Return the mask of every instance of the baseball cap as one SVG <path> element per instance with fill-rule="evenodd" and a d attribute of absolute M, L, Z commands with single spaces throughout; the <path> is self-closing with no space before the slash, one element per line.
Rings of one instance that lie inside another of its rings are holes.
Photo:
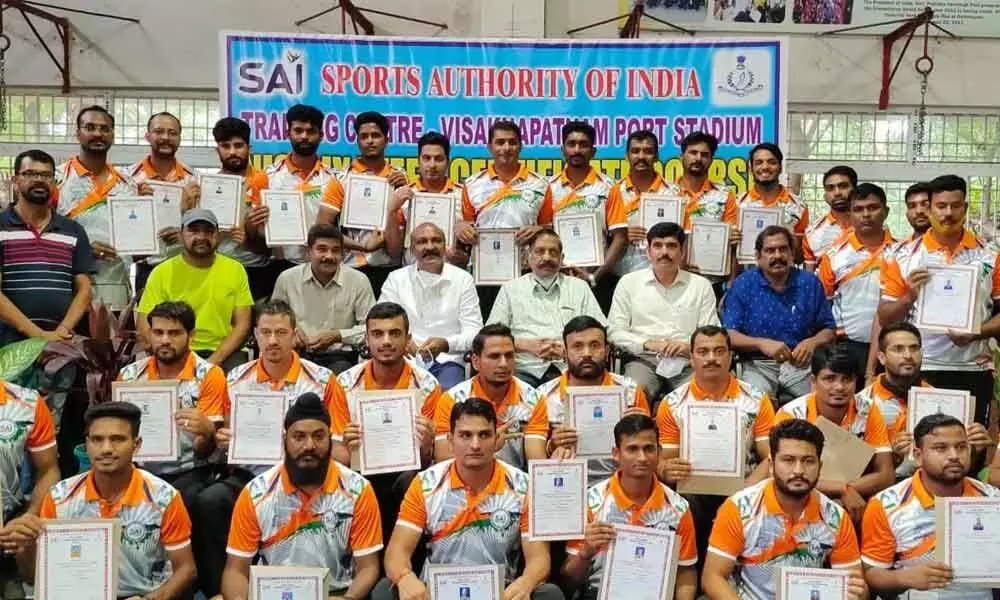
<path fill-rule="evenodd" d="M 200 208 L 192 208 L 183 214 L 180 227 L 185 228 L 190 225 L 197 222 L 202 222 L 207 223 L 218 229 L 218 222 L 216 217 L 211 210 Z"/>

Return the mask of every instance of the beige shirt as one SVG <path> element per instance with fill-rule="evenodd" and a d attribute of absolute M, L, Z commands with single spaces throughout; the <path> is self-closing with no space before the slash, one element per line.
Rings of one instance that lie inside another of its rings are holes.
<path fill-rule="evenodd" d="M 272 296 L 272 300 L 283 300 L 290 305 L 296 316 L 298 326 L 306 336 L 314 336 L 323 331 L 332 330 L 340 331 L 342 343 L 331 346 L 329 350 L 341 349 L 345 346 L 360 346 L 364 335 L 364 323 L 368 312 L 375 303 L 372 287 L 366 276 L 348 265 L 340 265 L 336 274 L 326 285 L 322 285 L 314 278 L 311 265 L 306 263 L 288 269 L 281 273 L 277 279 Z"/>
<path fill-rule="evenodd" d="M 714 293 L 710 282 L 704 277 L 681 270 L 670 287 L 664 287 L 656 278 L 651 267 L 630 273 L 621 278 L 615 290 L 609 314 L 609 341 L 633 354 L 641 353 L 645 342 L 651 339 L 663 339 L 688 342 L 695 329 L 704 325 L 720 325 Z"/>

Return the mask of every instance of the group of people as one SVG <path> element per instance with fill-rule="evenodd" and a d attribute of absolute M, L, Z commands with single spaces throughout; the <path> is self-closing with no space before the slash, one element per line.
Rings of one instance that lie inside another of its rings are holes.
<path fill-rule="evenodd" d="M 325 567 L 331 598 L 428 599 L 427 565 L 503 565 L 505 600 L 596 598 L 616 524 L 674 530 L 681 548 L 673 593 L 678 600 L 774 599 L 774 572 L 783 565 L 849 570 L 851 598 L 937 588 L 986 600 L 992 592 L 953 585 L 951 566 L 934 560 L 935 497 L 1000 495 L 975 477 L 995 450 L 990 340 L 1000 334 L 998 252 L 966 229 L 967 192 L 963 179 L 945 175 L 909 188 L 905 201 L 913 235 L 897 242 L 886 229 L 887 195 L 846 166 L 833 167 L 822 179 L 829 213 L 811 221 L 806 207 L 781 181 L 783 155 L 778 145 L 761 143 L 748 154 L 754 185 L 740 198 L 707 178 L 719 141 L 695 132 L 681 142 L 682 176 L 667 182 L 656 172 L 660 142 L 650 131 L 635 131 L 627 141 L 628 176 L 615 182 L 591 166 L 597 137 L 589 124 L 571 121 L 561 132 L 565 169 L 548 181 L 522 164 L 518 125 L 501 120 L 490 128 L 491 166 L 460 184 L 448 178 L 449 140 L 433 131 L 419 140 L 419 171 L 414 182 L 387 162 L 388 121 L 379 113 L 361 113 L 356 122 L 359 155 L 348 171 L 384 177 L 394 189 L 384 231 L 342 229 L 337 222 L 345 202 L 345 177 L 319 160 L 323 115 L 314 107 L 295 105 L 286 114 L 290 152 L 264 172 L 251 167 L 250 127 L 240 119 L 223 118 L 214 126 L 221 172 L 244 177 L 245 203 L 239 226 L 221 230 L 215 214 L 201 207 L 197 175 L 177 159 L 181 122 L 165 112 L 149 120 L 150 156 L 125 171 L 108 163 L 115 121 L 102 107 L 84 108 L 76 120 L 81 153 L 62 166 L 40 150 L 23 152 L 15 161 L 16 202 L 0 215 L 0 335 L 4 344 L 31 337 L 69 340 L 95 300 L 133 312 L 139 344 L 147 355 L 121 368 L 121 381 L 177 380 L 180 441 L 176 461 L 135 463 L 143 414 L 132 404 L 108 401 L 88 408 L 82 433 L 91 468 L 61 480 L 55 440 L 63 405 L 25 385 L 4 381 L 0 435 L 4 519 L 0 547 L 25 583 L 34 581 L 36 545 L 47 519 L 117 518 L 123 525 L 119 596 L 130 600 L 205 597 L 246 600 L 252 564 Z M 578 435 L 568 414 L 568 388 L 621 387 L 626 401 L 608 456 L 588 459 L 586 537 L 559 545 L 528 538 L 528 462 L 576 457 Z M 688 402 L 728 402 L 738 407 L 745 488 L 729 498 L 675 491 L 693 472 L 682 451 Z M 414 423 L 422 470 L 363 476 L 350 467 L 365 435 L 352 400 L 359 392 L 412 389 L 420 412 Z M 150 194 L 158 181 L 184 185 L 182 221 L 160 231 L 162 256 L 135 259 L 135 302 L 128 258 L 117 255 L 108 230 L 108 196 Z M 920 331 L 910 321 L 930 264 L 976 265 L 979 333 Z M 755 236 L 756 264 L 738 265 L 728 277 L 699 275 L 685 258 L 692 218 L 727 222 L 734 256 L 741 238 L 740 207 L 780 208 L 781 222 Z M 280 464 L 227 465 L 233 401 L 251 392 L 282 392 L 290 402 L 283 422 L 284 458 Z M 480 229 L 515 229 L 527 272 L 500 286 L 475 286 L 470 260 Z M 264 189 L 302 190 L 311 227 L 306 247 L 267 248 L 263 231 L 270 214 L 260 201 Z M 558 214 L 597 213 L 606 244 L 604 265 L 588 269 L 564 265 L 562 241 L 551 225 Z M 819 416 L 840 425 L 875 450 L 863 475 L 847 483 L 822 477 L 823 438 Z M 933 414 L 907 430 L 907 396 L 915 385 L 967 390 L 975 397 L 975 424 Z M 417 191 L 454 194 L 456 210 L 453 240 L 433 223 L 406 223 Z M 682 200 L 683 222 L 641 226 L 642 194 L 669 194 Z M 1000 484 L 999 463 L 989 470 L 990 484 Z"/>

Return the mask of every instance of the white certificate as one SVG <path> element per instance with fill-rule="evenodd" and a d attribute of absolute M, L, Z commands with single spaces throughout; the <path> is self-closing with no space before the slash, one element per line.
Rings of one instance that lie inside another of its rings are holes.
<path fill-rule="evenodd" d="M 698 268 L 699 273 L 703 275 L 724 276 L 729 274 L 729 251 L 730 224 L 723 222 L 698 219 L 692 221 L 688 247 L 688 263 Z"/>
<path fill-rule="evenodd" d="M 625 411 L 625 388 L 618 386 L 578 386 L 567 388 L 566 402 L 567 416 L 570 426 L 576 429 L 577 437 L 576 456 L 580 458 L 610 458 L 614 443 L 613 428 L 620 421 Z"/>
<path fill-rule="evenodd" d="M 640 197 L 640 220 L 642 227 L 648 231 L 655 225 L 662 222 L 673 222 L 683 227 L 684 206 L 681 199 L 669 194 L 653 194 L 643 193 Z"/>
<path fill-rule="evenodd" d="M 756 240 L 760 233 L 769 226 L 780 225 L 782 217 L 782 208 L 769 208 L 741 207 L 740 212 L 740 225 L 741 237 L 737 252 L 737 260 L 742 264 L 752 264 L 756 262 L 756 250 L 755 246 Z"/>
<path fill-rule="evenodd" d="M 681 457 L 691 463 L 691 478 L 679 484 L 678 492 L 729 495 L 744 487 L 744 467 L 743 460 L 745 449 L 739 407 L 735 403 L 702 401 L 692 401 L 684 404 L 683 429 L 681 440 Z"/>
<path fill-rule="evenodd" d="M 608 548 L 598 598 L 602 600 L 672 600 L 679 547 L 675 533 L 659 529 L 615 524 L 616 535 Z"/>
<path fill-rule="evenodd" d="M 1000 545 L 1000 497 L 937 497 L 936 502 L 937 523 L 936 534 L 936 559 L 947 564 L 952 568 L 954 577 L 952 585 L 967 585 L 971 587 L 1000 587 L 1000 573 L 997 568 L 997 549 Z"/>
<path fill-rule="evenodd" d="M 142 411 L 139 435 L 142 439 L 141 447 L 134 457 L 137 462 L 168 462 L 177 460 L 178 448 L 178 429 L 175 418 L 179 403 L 178 388 L 179 382 L 175 380 L 156 380 L 150 381 L 115 382 L 112 385 L 112 400 L 133 403 Z"/>
<path fill-rule="evenodd" d="M 268 247 L 283 246 L 300 246 L 305 245 L 307 241 L 308 229 L 306 219 L 304 195 L 302 191 L 268 190 L 262 190 L 262 204 L 270 209 L 265 231 L 265 240 Z"/>
<path fill-rule="evenodd" d="M 242 194 L 243 179 L 240 175 L 218 174 L 201 174 L 200 179 L 201 196 L 198 207 L 212 211 L 216 218 L 220 229 L 232 229 L 240 223 L 240 210 Z"/>
<path fill-rule="evenodd" d="M 979 267 L 968 265 L 926 265 L 930 277 L 921 290 L 915 308 L 916 317 L 913 324 L 923 330 L 945 332 L 950 329 L 964 333 L 976 333 L 980 326 L 977 305 L 979 277 Z"/>
<path fill-rule="evenodd" d="M 965 390 L 959 390 L 925 387 L 911 387 L 908 394 L 907 407 L 907 431 L 912 433 L 920 420 L 929 415 L 936 414 L 943 414 L 955 417 L 967 426 L 972 423 L 974 402 L 969 392 Z"/>
<path fill-rule="evenodd" d="M 180 227 L 182 211 L 183 186 L 178 184 L 155 181 L 148 181 L 149 185 L 153 191 L 153 196 L 156 208 L 157 225 L 162 229 L 170 227 Z"/>
<path fill-rule="evenodd" d="M 515 229 L 483 229 L 478 231 L 478 241 L 473 250 L 473 272 L 476 285 L 501 285 L 520 276 L 520 260 Z"/>
<path fill-rule="evenodd" d="M 504 568 L 500 565 L 470 566 L 449 566 L 429 564 L 427 568 L 427 577 L 430 600 L 501 600 L 504 584 Z"/>
<path fill-rule="evenodd" d="M 582 213 L 569 215 L 555 216 L 553 226 L 555 231 L 561 239 L 564 257 L 563 262 L 564 266 L 587 267 L 597 267 L 602 265 L 604 260 L 604 239 L 596 213 Z"/>
<path fill-rule="evenodd" d="M 252 565 L 250 569 L 250 591 L 249 600 L 327 600 L 328 594 L 326 579 L 328 569 L 319 567 L 299 567 Z"/>
<path fill-rule="evenodd" d="M 281 462 L 283 455 L 283 420 L 288 407 L 288 398 L 284 393 L 276 392 L 255 392 L 233 394 L 230 423 L 232 437 L 228 452 L 228 463 L 251 465 L 274 464 Z"/>
<path fill-rule="evenodd" d="M 779 567 L 777 575 L 776 600 L 848 600 L 849 571 L 843 570 L 797 567 Z"/>
<path fill-rule="evenodd" d="M 450 247 L 454 242 L 454 227 L 456 219 L 456 203 L 454 194 L 442 194 L 422 192 L 415 192 L 410 204 L 407 225 L 407 237 L 411 235 L 414 228 L 425 223 L 432 223 L 442 230 L 446 247 Z"/>
<path fill-rule="evenodd" d="M 416 390 L 364 391 L 356 394 L 356 420 L 361 426 L 360 471 L 365 475 L 384 473 L 394 473 L 420 469 L 420 447 L 415 427 L 416 419 L 420 414 L 417 407 Z"/>
<path fill-rule="evenodd" d="M 42 533 L 38 539 L 36 558 L 35 597 L 40 599 L 113 600 L 117 599 L 120 543 L 120 522 L 116 519 L 95 520 L 45 520 Z"/>
<path fill-rule="evenodd" d="M 392 191 L 388 182 L 385 178 L 367 174 L 350 173 L 344 183 L 345 197 L 340 221 L 341 227 L 364 230 L 384 230 L 386 226 L 387 211 Z"/>
<path fill-rule="evenodd" d="M 587 507 L 586 503 L 587 461 L 583 459 L 571 460 L 532 460 L 528 462 L 529 484 L 529 518 L 528 537 L 532 540 L 554 541 L 561 540 L 579 540 L 585 537 Z"/>
<path fill-rule="evenodd" d="M 110 237 L 110 244 L 119 255 L 156 255 L 159 251 L 159 241 L 158 232 L 160 228 L 157 223 L 154 200 L 153 196 L 126 197 L 122 196 L 111 196 L 107 200 Z"/>

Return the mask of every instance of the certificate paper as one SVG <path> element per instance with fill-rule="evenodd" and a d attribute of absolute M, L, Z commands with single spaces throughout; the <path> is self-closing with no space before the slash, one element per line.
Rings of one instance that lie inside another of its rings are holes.
<path fill-rule="evenodd" d="M 516 241 L 516 229 L 483 229 L 478 231 L 478 242 L 473 248 L 473 272 L 476 285 L 501 285 L 520 276 L 520 260 L 518 248 Z"/>
<path fill-rule="evenodd" d="M 233 397 L 230 422 L 232 437 L 228 453 L 228 463 L 252 465 L 275 464 L 281 462 L 283 455 L 283 420 L 288 407 L 288 397 L 282 392 L 260 392 L 258 393 L 236 393 Z"/>
<path fill-rule="evenodd" d="M 912 432 L 921 419 L 931 414 L 943 414 L 955 417 L 967 426 L 971 424 L 973 419 L 973 400 L 970 393 L 965 390 L 917 387 L 911 387 L 908 394 L 907 407 L 907 431 Z"/>
<path fill-rule="evenodd" d="M 456 218 L 456 203 L 454 194 L 442 194 L 422 192 L 415 192 L 410 204 L 407 225 L 407 236 L 409 237 L 416 226 L 426 223 L 431 223 L 443 230 L 446 247 L 450 247 L 454 242 L 454 226 Z"/>
<path fill-rule="evenodd" d="M 178 403 L 178 380 L 158 380 L 156 381 L 116 382 L 112 384 L 112 400 L 128 402 L 139 407 L 142 413 L 139 433 L 142 440 L 141 448 L 134 457 L 137 462 L 169 462 L 177 459 L 178 447 L 178 430 L 175 419 Z"/>
<path fill-rule="evenodd" d="M 502 595 L 504 582 L 502 565 L 472 566 L 446 566 L 429 564 L 427 568 L 427 581 L 431 600 L 500 600 Z"/>
<path fill-rule="evenodd" d="M 729 274 L 729 261 L 730 251 L 729 247 L 730 227 L 728 223 L 700 219 L 692 221 L 689 244 L 688 263 L 698 268 L 700 274 L 705 275 L 724 276 Z"/>
<path fill-rule="evenodd" d="M 250 593 L 249 600 L 327 600 L 328 594 L 326 579 L 328 569 L 315 567 L 294 567 L 251 565 L 250 570 Z"/>
<path fill-rule="evenodd" d="M 755 247 L 756 239 L 763 230 L 770 226 L 780 225 L 782 217 L 782 208 L 763 208 L 743 207 L 740 213 L 740 225 L 741 237 L 737 252 L 737 261 L 742 264 L 752 264 L 756 262 L 756 252 Z"/>
<path fill-rule="evenodd" d="M 874 455 L 874 449 L 849 431 L 820 415 L 816 421 L 816 425 L 824 435 L 825 441 L 822 457 L 821 479 L 839 482 L 846 482 L 855 480 L 863 474 Z"/>
<path fill-rule="evenodd" d="M 596 213 L 577 214 L 558 216 L 554 217 L 554 230 L 559 236 L 562 242 L 564 257 L 563 262 L 564 266 L 587 267 L 597 267 L 602 265 L 604 261 L 604 241 Z"/>
<path fill-rule="evenodd" d="M 652 194 L 642 193 L 640 199 L 640 220 L 642 225 L 647 231 L 655 225 L 661 222 L 672 222 L 683 226 L 683 208 L 682 201 L 673 195 L 663 194 Z"/>
<path fill-rule="evenodd" d="M 157 224 L 160 229 L 171 227 L 180 227 L 182 211 L 182 204 L 183 186 L 178 184 L 155 181 L 148 181 L 149 185 L 153 191 Z"/>
<path fill-rule="evenodd" d="M 978 331 L 980 327 L 977 305 L 979 277 L 979 271 L 977 267 L 969 265 L 926 265 L 930 277 L 921 290 L 916 304 L 914 325 L 923 330 L 945 332 L 950 329 L 964 333 L 973 333 Z"/>
<path fill-rule="evenodd" d="M 1000 587 L 1000 573 L 997 568 L 997 549 L 1000 545 L 1000 497 L 963 497 L 947 498 L 937 497 L 936 502 L 937 521 L 936 538 L 936 559 L 949 565 L 953 570 L 953 584 L 989 588 Z"/>
<path fill-rule="evenodd" d="M 672 600 L 677 566 L 678 546 L 674 532 L 650 528 L 621 525 L 615 525 L 616 535 L 608 548 L 598 599 L 603 600 Z"/>
<path fill-rule="evenodd" d="M 777 575 L 776 594 L 776 600 L 848 600 L 848 592 L 849 572 L 844 570 L 797 567 L 779 567 Z"/>
<path fill-rule="evenodd" d="M 159 241 L 158 232 L 160 228 L 157 223 L 155 205 L 153 196 L 126 197 L 120 196 L 110 196 L 107 201 L 110 237 L 110 243 L 119 255 L 156 255 L 159 251 Z"/>
<path fill-rule="evenodd" d="M 243 178 L 237 175 L 219 174 L 202 174 L 200 178 L 201 197 L 199 203 L 200 208 L 211 210 L 216 217 L 220 229 L 231 229 L 237 226 L 240 221 L 239 215 L 242 195 Z"/>
<path fill-rule="evenodd" d="M 400 472 L 420 469 L 420 449 L 415 427 L 416 418 L 420 415 L 417 408 L 416 390 L 364 391 L 357 394 L 357 421 L 361 426 L 360 470 L 363 475 Z"/>
<path fill-rule="evenodd" d="M 691 463 L 692 470 L 690 479 L 678 484 L 678 491 L 683 493 L 723 495 L 728 496 L 745 487 L 743 457 L 745 449 L 739 409 L 736 404 L 724 402 L 693 401 L 685 403 L 684 409 L 681 457 Z"/>
<path fill-rule="evenodd" d="M 528 462 L 529 484 L 529 518 L 528 537 L 532 540 L 554 541 L 559 540 L 579 540 L 585 537 L 587 507 L 586 503 L 587 461 L 583 459 L 571 460 L 533 460 Z"/>
<path fill-rule="evenodd" d="M 576 457 L 581 458 L 610 458 L 614 443 L 613 428 L 620 420 L 625 410 L 625 389 L 620 386 L 588 386 L 584 387 L 568 387 L 566 398 L 567 417 L 570 425 L 577 430 L 577 446 Z"/>
<path fill-rule="evenodd" d="M 117 598 L 120 543 L 120 522 L 116 519 L 96 520 L 45 520 L 43 531 L 38 540 L 36 559 L 35 597 L 40 599 L 113 600 Z"/>
<path fill-rule="evenodd" d="M 340 222 L 342 227 L 364 230 L 384 230 L 386 226 L 387 211 L 390 199 L 391 189 L 388 181 L 384 178 L 371 175 L 353 173 L 348 175 L 344 184 L 345 196 Z"/>
<path fill-rule="evenodd" d="M 270 209 L 265 231 L 265 240 L 268 247 L 283 246 L 305 246 L 307 241 L 307 230 L 304 195 L 302 191 L 292 191 L 262 190 L 262 204 Z"/>

